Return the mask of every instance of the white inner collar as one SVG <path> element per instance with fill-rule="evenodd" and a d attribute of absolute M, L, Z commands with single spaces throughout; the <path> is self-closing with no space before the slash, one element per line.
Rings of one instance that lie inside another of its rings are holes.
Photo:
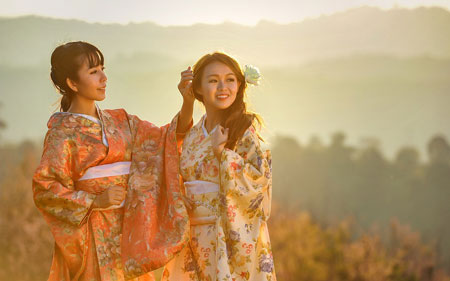
<path fill-rule="evenodd" d="M 212 129 L 210 133 L 208 133 L 205 126 L 206 118 L 207 117 L 206 114 L 205 114 L 202 120 L 202 129 L 205 136 L 206 137 L 213 133 L 216 130 L 217 126 L 216 126 Z"/>

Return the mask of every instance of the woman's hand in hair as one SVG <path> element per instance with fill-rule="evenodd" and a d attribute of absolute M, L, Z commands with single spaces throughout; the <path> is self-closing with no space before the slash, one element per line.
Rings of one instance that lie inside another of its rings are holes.
<path fill-rule="evenodd" d="M 192 124 L 193 109 L 195 98 L 192 87 L 193 73 L 190 67 L 181 73 L 181 78 L 179 83 L 178 88 L 183 97 L 183 103 L 181 108 L 177 126 L 176 131 L 178 133 L 184 134 L 191 128 Z"/>
<path fill-rule="evenodd" d="M 185 71 L 181 72 L 181 77 L 180 81 L 178 85 L 178 88 L 183 97 L 184 101 L 194 103 L 195 99 L 192 87 L 192 81 L 194 77 L 193 72 L 189 66 Z"/>
<path fill-rule="evenodd" d="M 227 127 L 226 129 L 220 125 L 217 125 L 217 127 L 212 134 L 211 139 L 213 152 L 217 159 L 220 161 L 221 155 L 226 143 L 228 139 L 228 133 L 229 129 Z"/>
<path fill-rule="evenodd" d="M 93 207 L 96 208 L 107 208 L 113 205 L 119 205 L 125 200 L 126 194 L 127 193 L 124 187 L 118 186 L 113 186 L 105 190 L 99 195 L 96 198 L 93 203 Z"/>

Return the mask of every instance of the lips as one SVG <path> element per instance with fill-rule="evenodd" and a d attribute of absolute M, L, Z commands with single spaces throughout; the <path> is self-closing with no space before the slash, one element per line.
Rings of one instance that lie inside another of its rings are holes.
<path fill-rule="evenodd" d="M 229 94 L 220 94 L 215 96 L 217 97 L 215 98 L 221 99 L 225 99 L 229 97 Z"/>

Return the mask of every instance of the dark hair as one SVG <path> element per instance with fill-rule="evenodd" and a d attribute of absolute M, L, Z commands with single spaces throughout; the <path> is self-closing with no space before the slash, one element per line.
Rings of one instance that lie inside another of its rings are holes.
<path fill-rule="evenodd" d="M 256 121 L 261 126 L 263 123 L 261 117 L 257 114 L 252 112 L 248 112 L 246 104 L 244 100 L 245 92 L 247 85 L 243 72 L 238 62 L 230 56 L 224 53 L 218 52 L 213 52 L 215 53 L 205 55 L 197 61 L 193 68 L 194 76 L 192 84 L 195 98 L 203 103 L 203 97 L 198 92 L 198 90 L 201 86 L 201 82 L 204 70 L 207 65 L 213 62 L 219 62 L 228 66 L 236 76 L 240 84 L 235 100 L 231 106 L 222 110 L 220 125 L 225 128 L 229 128 L 228 140 L 225 147 L 233 150 L 237 142 L 243 135 L 248 128 Z"/>
<path fill-rule="evenodd" d="M 99 65 L 104 65 L 104 59 L 103 55 L 98 48 L 86 42 L 78 41 L 76 42 L 71 42 L 58 46 L 53 52 L 51 56 L 51 70 L 50 77 L 55 87 L 62 96 L 60 109 L 63 111 L 68 111 L 75 93 L 70 88 L 67 83 L 67 78 L 78 82 L 78 71 L 84 62 L 87 61 L 89 65 L 89 68 L 95 67 Z"/>

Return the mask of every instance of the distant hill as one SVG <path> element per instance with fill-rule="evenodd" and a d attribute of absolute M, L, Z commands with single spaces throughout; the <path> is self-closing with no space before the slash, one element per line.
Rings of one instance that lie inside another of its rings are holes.
<path fill-rule="evenodd" d="M 435 57 L 450 57 L 450 12 L 442 8 L 395 9 L 386 11 L 375 8 L 362 7 L 336 14 L 284 25 L 264 21 L 253 27 L 229 23 L 214 25 L 198 24 L 191 26 L 177 26 L 165 27 L 150 23 L 121 25 L 117 24 L 92 24 L 75 20 L 62 20 L 31 16 L 15 18 L 0 18 L 0 63 L 11 65 L 27 65 L 47 62 L 52 49 L 60 43 L 71 40 L 83 40 L 95 43 L 103 50 L 110 60 L 120 54 L 131 54 L 137 52 L 145 52 L 158 53 L 185 61 L 193 61 L 202 54 L 210 50 L 222 49 L 236 54 L 243 59 L 261 65 L 274 65 L 293 64 L 319 58 L 332 57 L 357 53 L 378 53 L 401 56 L 429 55 Z"/>
<path fill-rule="evenodd" d="M 49 77 L 49 57 L 56 44 L 71 40 L 85 40 L 98 45 L 105 55 L 108 78 L 107 100 L 99 105 L 103 108 L 125 107 L 129 112 L 160 125 L 168 122 L 177 111 L 181 103 L 181 98 L 176 88 L 181 70 L 192 64 L 203 54 L 212 50 L 221 49 L 232 53 L 243 63 L 251 63 L 260 67 L 264 77 L 262 86 L 248 89 L 253 108 L 264 116 L 271 134 L 291 134 L 306 142 L 311 135 L 317 134 L 326 140 L 331 133 L 340 130 L 348 134 L 350 142 L 355 143 L 366 137 L 380 138 L 383 150 L 392 155 L 401 145 L 414 145 L 423 151 L 432 134 L 441 133 L 450 138 L 449 90 L 450 86 L 450 12 L 441 8 L 395 9 L 386 11 L 373 8 L 359 8 L 336 14 L 286 25 L 263 22 L 252 28 L 230 23 L 218 25 L 198 25 L 178 27 L 164 27 L 149 23 L 122 25 L 89 24 L 81 21 L 26 17 L 11 19 L 0 19 L 0 36 L 7 39 L 0 42 L 0 119 L 6 121 L 7 129 L 0 132 L 0 141 L 16 141 L 26 138 L 41 139 L 46 129 L 45 125 L 58 97 L 51 85 Z M 196 117 L 202 113 L 197 109 Z"/>

